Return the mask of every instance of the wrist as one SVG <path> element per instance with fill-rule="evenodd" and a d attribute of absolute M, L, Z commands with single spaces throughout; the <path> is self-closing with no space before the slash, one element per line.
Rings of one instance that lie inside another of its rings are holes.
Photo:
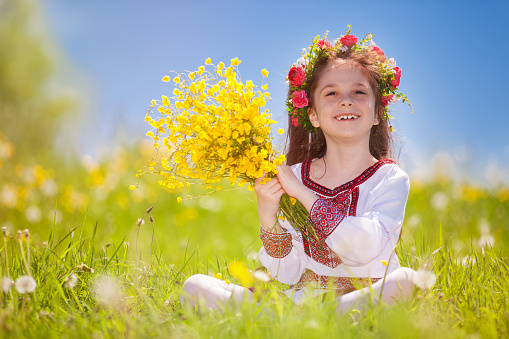
<path fill-rule="evenodd" d="M 266 231 L 272 233 L 277 233 L 275 234 L 283 233 L 283 230 L 276 217 L 264 220 L 260 219 L 261 225 L 262 228 Z"/>

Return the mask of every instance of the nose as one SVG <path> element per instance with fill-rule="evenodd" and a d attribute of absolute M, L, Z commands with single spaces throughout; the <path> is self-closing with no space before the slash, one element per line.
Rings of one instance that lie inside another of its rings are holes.
<path fill-rule="evenodd" d="M 352 106 L 353 105 L 353 101 L 350 95 L 344 95 L 339 98 L 338 105 L 344 107 Z"/>

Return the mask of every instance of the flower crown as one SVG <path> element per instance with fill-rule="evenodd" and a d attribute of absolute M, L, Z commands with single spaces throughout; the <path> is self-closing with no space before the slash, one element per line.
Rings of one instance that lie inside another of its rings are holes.
<path fill-rule="evenodd" d="M 387 120 L 392 117 L 388 114 L 388 106 L 392 103 L 401 100 L 408 103 L 410 107 L 412 107 L 406 96 L 402 93 L 398 92 L 397 89 L 400 83 L 401 71 L 393 58 L 387 59 L 384 53 L 372 40 L 372 34 L 369 33 L 359 41 L 357 37 L 350 35 L 351 27 L 349 24 L 346 34 L 337 39 L 333 45 L 326 40 L 327 31 L 321 39 L 320 36 L 315 37 L 308 49 L 303 49 L 302 58 L 296 61 L 285 75 L 291 92 L 286 102 L 288 112 L 293 126 L 301 126 L 311 133 L 317 130 L 312 125 L 308 115 L 309 101 L 309 91 L 307 82 L 316 70 L 316 61 L 336 53 L 343 53 L 349 51 L 355 51 L 361 53 L 372 53 L 377 60 L 380 76 L 379 85 L 382 95 L 382 101 L 384 108 L 383 119 Z M 394 131 L 391 125 L 390 130 Z"/>

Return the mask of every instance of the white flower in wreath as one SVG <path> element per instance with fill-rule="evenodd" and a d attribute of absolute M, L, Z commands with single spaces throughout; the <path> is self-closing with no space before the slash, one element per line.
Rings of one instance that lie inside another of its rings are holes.
<path fill-rule="evenodd" d="M 388 68 L 392 70 L 395 66 L 396 68 L 396 60 L 395 62 L 394 58 L 391 58 L 386 61 L 386 63 Z"/>
<path fill-rule="evenodd" d="M 296 65 L 299 66 L 306 66 L 306 62 L 304 58 L 302 57 L 300 58 L 296 61 Z"/>

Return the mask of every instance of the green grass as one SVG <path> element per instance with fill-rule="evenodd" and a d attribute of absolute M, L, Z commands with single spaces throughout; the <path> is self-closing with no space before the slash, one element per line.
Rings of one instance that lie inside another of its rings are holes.
<path fill-rule="evenodd" d="M 179 337 L 190 338 L 213 337 L 229 338 L 248 337 L 260 338 L 331 337 L 443 338 L 508 337 L 509 313 L 508 309 L 509 187 L 490 189 L 458 184 L 443 180 L 422 184 L 412 182 L 401 241 L 397 250 L 402 265 L 418 269 L 425 268 L 434 272 L 437 278 L 435 286 L 429 291 L 416 290 L 412 298 L 389 309 L 382 306 L 370 307 L 363 314 L 355 313 L 338 316 L 334 310 L 334 301 L 311 300 L 301 306 L 274 300 L 271 295 L 261 296 L 258 304 L 247 303 L 218 312 L 191 311 L 180 306 L 180 290 L 185 279 L 195 273 L 214 275 L 221 272 L 223 278 L 238 283 L 228 270 L 228 265 L 237 259 L 252 270 L 261 266 L 256 256 L 261 245 L 255 195 L 247 190 L 224 191 L 178 203 L 176 197 L 203 193 L 202 186 L 194 185 L 185 191 L 169 192 L 158 186 L 153 177 L 144 177 L 137 191 L 126 189 L 136 182 L 132 168 L 141 168 L 147 156 L 141 148 L 119 151 L 106 162 L 84 166 L 74 162 L 50 170 L 19 165 L 7 158 L 0 171 L 0 226 L 6 227 L 7 236 L 0 240 L 0 277 L 10 276 L 14 280 L 28 273 L 28 252 L 30 257 L 30 273 L 37 282 L 36 293 L 20 294 L 14 287 L 7 293 L 0 292 L 0 337 L 127 337 Z M 17 230 L 30 229 L 30 241 L 16 239 Z M 78 279 L 74 289 L 66 288 L 66 279 L 72 272 Z M 44 187 L 48 180 L 57 184 L 51 195 Z M 262 287 L 270 289 L 282 288 L 281 284 L 271 282 Z M 138 227 L 138 219 L 144 216 L 145 222 Z M 101 292 L 110 290 L 110 294 L 101 296 Z M 154 210 L 145 215 L 151 205 Z"/>
<path fill-rule="evenodd" d="M 452 194 L 448 193 L 450 211 L 441 211 L 428 221 L 429 215 L 406 229 L 398 250 L 402 265 L 416 269 L 427 268 L 437 275 L 436 285 L 429 291 L 416 290 L 412 298 L 389 309 L 382 306 L 370 307 L 364 314 L 352 313 L 340 316 L 335 313 L 333 300 L 323 301 L 311 300 L 300 307 L 262 296 L 258 304 L 246 303 L 218 312 L 194 311 L 181 307 L 179 297 L 182 284 L 190 274 L 201 273 L 212 275 L 218 272 L 233 282 L 239 282 L 227 271 L 227 265 L 237 258 L 252 270 L 260 265 L 254 254 L 260 246 L 253 196 L 243 191 L 234 191 L 207 198 L 219 200 L 214 202 L 195 200 L 164 210 L 159 202 L 151 213 L 153 224 L 147 215 L 138 235 L 137 218 L 128 214 L 123 221 L 125 227 L 107 241 L 97 235 L 104 234 L 102 218 L 85 217 L 78 225 L 65 225 L 65 221 L 47 227 L 45 243 L 36 241 L 17 240 L 15 234 L 8 235 L 0 249 L 1 275 L 15 278 L 27 274 L 26 259 L 30 248 L 30 272 L 37 282 L 36 293 L 19 294 L 15 288 L 1 296 L 0 333 L 2 337 L 187 337 L 191 338 L 212 337 L 236 338 L 241 337 L 279 337 L 283 338 L 337 336 L 349 338 L 380 337 L 394 338 L 463 337 L 477 336 L 490 338 L 508 336 L 509 312 L 508 308 L 509 268 L 503 236 L 499 237 L 499 227 L 507 232 L 507 223 L 496 224 L 489 216 L 491 210 L 507 210 L 507 203 L 486 192 L 476 218 L 489 218 L 495 241 L 495 248 L 477 246 L 477 222 L 466 225 L 471 233 L 439 223 L 439 215 L 451 214 L 448 220 L 453 220 L 456 208 L 468 209 L 467 202 L 455 201 Z M 423 196 L 431 197 L 438 191 L 446 191 L 448 186 L 423 186 L 409 200 L 407 219 L 418 213 Z M 79 278 L 74 289 L 65 287 L 65 280 L 72 272 Z M 100 300 L 101 290 L 113 289 L 109 303 Z M 179 220 L 175 215 L 186 215 L 186 209 L 195 209 L 192 219 Z M 278 284 L 270 283 L 263 287 L 278 288 Z M 109 284 L 99 285 L 106 277 Z M 215 248 L 218 243 L 224 244 L 220 250 Z M 462 237 L 463 233 L 471 235 L 470 239 Z M 144 216 L 145 207 L 138 217 Z"/>

